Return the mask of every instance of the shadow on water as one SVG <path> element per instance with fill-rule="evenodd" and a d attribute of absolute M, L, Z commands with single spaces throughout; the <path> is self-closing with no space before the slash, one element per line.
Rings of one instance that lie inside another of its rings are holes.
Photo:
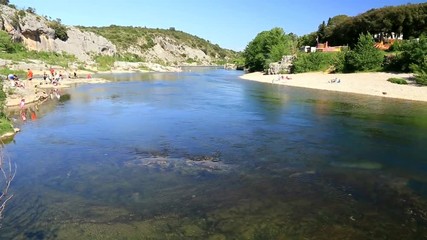
<path fill-rule="evenodd" d="M 120 74 L 108 76 L 115 82 L 98 85 L 83 85 L 69 91 L 67 101 L 39 107 L 46 113 L 35 121 L 22 124 L 23 131 L 5 148 L 20 168 L 13 186 L 15 196 L 6 210 L 1 236 L 5 239 L 364 239 L 427 239 L 426 152 L 427 128 L 424 121 L 426 115 L 425 104 L 332 93 L 238 80 L 239 72 L 222 70 L 193 71 L 174 73 Z"/>

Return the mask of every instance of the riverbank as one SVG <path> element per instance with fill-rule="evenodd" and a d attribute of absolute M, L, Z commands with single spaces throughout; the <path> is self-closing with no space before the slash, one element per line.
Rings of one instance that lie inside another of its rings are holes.
<path fill-rule="evenodd" d="M 378 96 L 389 98 L 393 98 L 417 101 L 423 101 L 427 102 L 427 87 L 423 87 L 416 85 L 413 79 L 413 74 L 398 73 L 400 74 L 379 72 L 371 73 L 332 74 L 328 74 L 320 72 L 295 74 L 275 75 L 265 75 L 259 71 L 254 73 L 245 74 L 240 77 L 242 79 L 268 83 L 290 86 L 332 91 Z M 408 84 L 404 85 L 395 84 L 387 81 L 390 78 L 402 78 L 407 80 Z M 333 82 L 334 78 L 338 81 Z"/>
<path fill-rule="evenodd" d="M 58 84 L 54 85 L 40 78 L 35 78 L 31 81 L 27 80 L 21 80 L 23 87 L 17 87 L 11 86 L 11 82 L 9 80 L 5 80 L 4 89 L 7 95 L 5 106 L 8 108 L 19 107 L 21 100 L 24 99 L 26 103 L 41 103 L 49 97 L 51 90 L 56 89 L 61 89 L 70 87 L 73 85 L 81 83 L 103 83 L 108 81 L 101 78 L 89 78 L 69 78 L 60 80 Z"/>

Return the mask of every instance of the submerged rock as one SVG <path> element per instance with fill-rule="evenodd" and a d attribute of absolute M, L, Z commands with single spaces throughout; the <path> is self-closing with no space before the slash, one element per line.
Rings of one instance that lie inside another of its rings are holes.
<path fill-rule="evenodd" d="M 171 170 L 189 174 L 203 171 L 206 172 L 222 172 L 229 171 L 232 167 L 231 165 L 223 163 L 220 159 L 218 153 L 213 155 L 202 155 L 196 156 L 178 157 L 174 157 L 161 155 L 157 155 L 139 156 L 135 159 L 125 163 L 126 166 L 138 166 L 142 167 L 158 169 L 163 170 Z"/>

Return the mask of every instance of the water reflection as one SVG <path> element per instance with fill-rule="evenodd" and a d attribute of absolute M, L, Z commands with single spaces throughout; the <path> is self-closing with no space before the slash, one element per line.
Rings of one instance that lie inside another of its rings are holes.
<path fill-rule="evenodd" d="M 84 85 L 68 91 L 66 101 L 41 106 L 35 122 L 28 121 L 22 126 L 23 132 L 16 136 L 15 142 L 6 147 L 11 157 L 17 161 L 19 171 L 14 185 L 15 197 L 7 211 L 1 235 L 7 239 L 111 239 L 124 238 L 145 239 L 354 239 L 424 239 L 427 232 L 426 202 L 427 168 L 425 143 L 427 139 L 427 126 L 418 119 L 424 119 L 427 111 L 424 104 L 345 94 L 323 92 L 238 80 L 239 72 L 220 70 L 199 72 L 195 71 L 176 73 L 119 74 L 110 76 L 113 82 L 99 85 Z"/>

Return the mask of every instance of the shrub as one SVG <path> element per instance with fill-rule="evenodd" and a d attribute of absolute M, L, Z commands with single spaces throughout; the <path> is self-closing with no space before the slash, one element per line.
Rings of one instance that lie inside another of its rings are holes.
<path fill-rule="evenodd" d="M 23 49 L 23 48 L 22 44 L 18 43 L 14 43 L 9 35 L 9 34 L 4 31 L 0 31 L 0 52 L 11 53 L 15 53 Z"/>
<path fill-rule="evenodd" d="M 55 39 L 58 38 L 63 41 L 67 41 L 68 39 L 67 29 L 65 26 L 61 24 L 61 20 L 60 19 L 56 19 L 56 20 L 49 22 L 48 26 L 54 30 L 55 32 Z"/>
<path fill-rule="evenodd" d="M 36 12 L 35 8 L 29 7 L 25 10 L 29 13 L 35 14 Z"/>
<path fill-rule="evenodd" d="M 402 69 L 402 64 L 398 54 L 389 54 L 385 56 L 383 62 L 383 69 L 386 71 L 395 71 L 400 72 L 404 69 Z"/>
<path fill-rule="evenodd" d="M 374 46 L 375 42 L 372 35 L 368 34 L 360 34 L 358 41 L 355 46 L 353 51 L 349 51 L 346 55 L 346 70 L 351 71 L 366 71 L 379 70 L 382 65 L 384 57 L 383 53 Z"/>
<path fill-rule="evenodd" d="M 392 82 L 390 83 L 401 84 L 406 85 L 407 83 L 407 81 L 405 79 L 401 78 L 390 78 L 386 81 Z"/>
<path fill-rule="evenodd" d="M 419 40 L 414 39 L 412 40 L 408 40 L 403 43 L 402 44 L 401 49 L 402 47 L 402 52 L 398 55 L 398 59 L 399 63 L 401 66 L 401 70 L 407 72 L 414 71 L 414 66 L 421 66 L 423 65 L 425 60 L 425 56 L 427 56 L 427 37 L 425 36 L 420 36 Z"/>
<path fill-rule="evenodd" d="M 97 66 L 98 70 L 102 71 L 106 71 L 111 70 L 111 69 L 113 66 L 115 61 L 114 57 L 110 56 L 99 55 L 95 57 L 95 61 L 97 64 Z"/>
<path fill-rule="evenodd" d="M 26 11 L 24 10 L 19 10 L 17 13 L 20 18 L 24 18 L 26 15 Z"/>
<path fill-rule="evenodd" d="M 423 64 L 417 65 L 411 65 L 411 68 L 414 70 L 415 74 L 415 80 L 417 84 L 423 85 L 427 85 L 427 57 L 424 57 L 424 61 Z"/>
<path fill-rule="evenodd" d="M 426 86 L 427 84 L 427 72 L 425 71 L 421 71 L 423 72 L 418 72 L 415 76 L 415 80 L 417 84 L 418 84 Z"/>
<path fill-rule="evenodd" d="M 300 53 L 297 57 L 293 62 L 292 72 L 295 73 L 311 72 L 316 71 L 324 71 L 333 69 L 333 71 L 337 71 L 341 72 L 344 67 L 344 57 L 343 57 L 345 53 L 341 52 L 333 52 L 329 53 L 317 52 L 312 53 Z"/>

